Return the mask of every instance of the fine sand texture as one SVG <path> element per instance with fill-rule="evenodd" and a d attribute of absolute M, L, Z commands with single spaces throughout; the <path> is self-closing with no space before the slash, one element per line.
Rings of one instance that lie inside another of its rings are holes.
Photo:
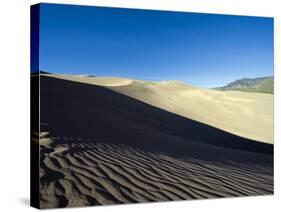
<path fill-rule="evenodd" d="M 230 131 L 181 114 L 163 106 L 164 102 L 156 99 L 152 100 L 154 90 L 163 90 L 163 98 L 188 98 L 186 92 L 196 91 L 200 89 L 173 81 L 154 83 L 140 81 L 111 79 L 100 79 L 93 77 L 82 77 L 78 80 L 70 76 L 64 76 L 40 75 L 40 106 L 41 129 L 39 142 L 40 148 L 40 207 L 45 208 L 147 202 L 243 196 L 273 194 L 273 146 L 268 139 L 255 140 L 252 136 L 241 135 Z M 225 102 L 225 98 L 234 98 L 234 102 L 243 99 L 246 106 L 247 94 L 252 102 L 252 95 L 246 93 L 239 97 L 240 92 L 227 92 L 224 97 L 223 92 L 214 91 L 221 95 L 221 103 Z M 252 111 L 263 110 L 259 101 L 271 97 L 261 95 L 256 97 L 256 104 Z M 240 114 L 230 106 L 227 110 Z M 264 116 L 259 116 L 256 120 L 263 122 Z M 193 111 L 200 113 L 202 105 Z M 164 94 L 172 84 L 173 90 Z M 193 103 L 186 102 L 186 107 L 190 108 Z M 160 101 L 158 108 L 155 103 L 147 101 Z M 244 125 L 247 120 L 242 119 L 240 124 Z M 266 116 L 271 114 L 264 109 Z M 202 93 L 211 91 L 201 89 Z M 142 99 L 145 96 L 152 99 Z M 260 137 L 267 133 L 260 133 Z M 155 98 L 159 95 L 154 94 Z"/>

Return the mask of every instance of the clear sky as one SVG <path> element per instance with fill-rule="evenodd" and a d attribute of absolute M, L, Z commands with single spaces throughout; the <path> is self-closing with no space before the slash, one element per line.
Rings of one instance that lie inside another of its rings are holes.
<path fill-rule="evenodd" d="M 40 11 L 40 70 L 55 73 L 82 74 L 90 74 L 98 76 L 115 76 L 153 81 L 164 80 L 181 80 L 191 84 L 203 87 L 212 87 L 221 86 L 239 78 L 246 77 L 268 76 L 273 75 L 273 18 L 238 16 L 214 15 L 207 14 L 126 9 L 46 4 L 41 4 Z"/>

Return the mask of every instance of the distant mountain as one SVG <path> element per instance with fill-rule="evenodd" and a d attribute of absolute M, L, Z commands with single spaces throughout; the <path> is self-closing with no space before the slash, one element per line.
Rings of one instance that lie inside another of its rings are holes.
<path fill-rule="evenodd" d="M 249 78 L 243 78 L 230 83 L 225 86 L 221 87 L 219 87 L 213 88 L 217 90 L 228 91 L 234 90 L 235 91 L 253 92 L 262 93 L 269 93 L 273 94 L 274 92 L 274 80 L 273 76 L 268 76 L 270 77 Z"/>

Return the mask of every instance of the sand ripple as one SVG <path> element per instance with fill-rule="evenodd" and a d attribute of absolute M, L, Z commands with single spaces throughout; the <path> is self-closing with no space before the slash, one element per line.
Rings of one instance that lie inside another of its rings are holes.
<path fill-rule="evenodd" d="M 57 207 L 64 207 L 113 204 L 178 200 L 213 198 L 273 194 L 273 172 L 272 168 L 262 164 L 241 164 L 238 162 L 229 161 L 211 162 L 190 158 L 177 158 L 169 156 L 163 153 L 147 152 L 134 148 L 127 147 L 122 145 L 107 144 L 99 141 L 79 138 L 79 142 L 74 138 L 60 138 L 52 137 L 52 139 L 43 137 L 52 141 L 59 139 L 67 140 L 67 142 L 54 145 L 54 142 L 46 142 L 40 146 L 41 155 L 40 180 L 41 195 L 40 202 L 42 208 Z"/>

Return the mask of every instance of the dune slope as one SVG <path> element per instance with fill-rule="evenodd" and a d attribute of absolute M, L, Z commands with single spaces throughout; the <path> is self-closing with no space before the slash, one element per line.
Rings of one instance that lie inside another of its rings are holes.
<path fill-rule="evenodd" d="M 121 78 L 109 78 L 99 77 L 91 78 L 87 77 L 63 76 L 54 75 L 52 77 L 97 85 L 101 85 L 123 94 L 157 107 L 187 118 L 210 125 L 228 132 L 250 139 L 267 143 L 273 143 L 273 95 L 269 94 L 251 93 L 232 91 L 227 92 L 197 88 L 178 81 L 148 82 L 136 80 L 135 81 Z"/>
<path fill-rule="evenodd" d="M 42 208 L 57 207 L 66 207 L 90 205 L 160 201 L 256 195 L 273 194 L 273 145 L 254 141 L 193 120 L 162 109 L 122 94 L 121 91 L 114 91 L 110 86 L 90 84 L 44 76 L 41 76 L 41 107 L 40 170 L 40 204 Z M 132 82 L 128 85 L 113 87 L 124 88 L 136 82 Z M 180 90 L 183 85 L 174 82 Z"/>
<path fill-rule="evenodd" d="M 129 85 L 120 87 L 112 88 L 114 90 L 129 96 L 174 113 L 215 127 L 240 136 L 254 140 L 269 143 L 273 143 L 273 95 L 268 94 L 246 93 L 232 91 L 230 92 L 217 91 L 204 89 L 195 88 L 190 86 L 186 86 L 181 82 L 170 82 L 158 83 L 154 85 L 150 85 L 146 83 L 138 82 L 134 82 Z"/>

